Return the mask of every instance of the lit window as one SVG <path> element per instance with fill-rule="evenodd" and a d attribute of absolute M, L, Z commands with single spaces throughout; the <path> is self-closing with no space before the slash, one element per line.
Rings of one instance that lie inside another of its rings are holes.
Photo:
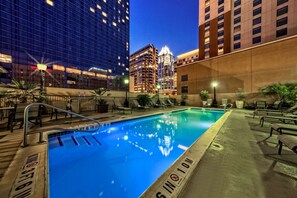
<path fill-rule="evenodd" d="M 12 63 L 12 56 L 4 54 L 1 54 L 0 52 L 0 62 L 8 63 Z"/>
<path fill-rule="evenodd" d="M 206 38 L 205 39 L 205 43 L 209 43 L 210 42 L 210 38 L 208 37 Z"/>
<path fill-rule="evenodd" d="M 120 66 L 121 64 L 119 61 L 118 65 Z"/>
<path fill-rule="evenodd" d="M 130 17 L 126 16 L 126 19 L 129 20 L 129 18 Z"/>
<path fill-rule="evenodd" d="M 101 6 L 97 4 L 97 8 L 101 10 Z"/>
<path fill-rule="evenodd" d="M 218 53 L 221 54 L 224 52 L 224 48 L 222 47 L 218 49 Z"/>
<path fill-rule="evenodd" d="M 121 0 L 118 0 L 118 4 L 121 4 Z"/>
<path fill-rule="evenodd" d="M 117 25 L 115 22 L 111 23 L 114 24 L 112 25 L 116 27 Z"/>
<path fill-rule="evenodd" d="M 126 20 L 122 19 L 122 22 L 125 23 L 125 21 Z"/>
<path fill-rule="evenodd" d="M 54 6 L 54 4 L 52 0 L 46 0 L 46 3 L 49 5 Z"/>
<path fill-rule="evenodd" d="M 129 71 L 129 68 L 126 68 L 126 71 Z"/>
<path fill-rule="evenodd" d="M 125 75 L 123 71 L 122 73 L 123 77 Z"/>
<path fill-rule="evenodd" d="M 120 60 L 120 56 L 118 56 L 119 61 Z"/>
<path fill-rule="evenodd" d="M 101 21 L 106 24 L 108 22 L 104 19 Z"/>
<path fill-rule="evenodd" d="M 102 12 L 102 15 L 106 17 L 107 17 L 107 14 L 104 12 Z"/>
<path fill-rule="evenodd" d="M 95 12 L 94 8 L 90 7 L 90 11 L 94 13 L 95 13 Z"/>
<path fill-rule="evenodd" d="M 209 6 L 210 4 L 210 0 L 206 0 L 205 3 L 205 7 Z"/>
<path fill-rule="evenodd" d="M 106 3 L 108 1 L 106 0 L 102 0 Z"/>

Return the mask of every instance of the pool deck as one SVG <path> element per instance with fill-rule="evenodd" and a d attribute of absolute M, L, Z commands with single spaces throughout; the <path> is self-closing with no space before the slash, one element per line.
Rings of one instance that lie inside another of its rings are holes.
<path fill-rule="evenodd" d="M 270 128 L 268 122 L 263 128 L 259 127 L 259 118 L 252 119 L 251 111 L 234 109 L 222 126 L 194 170 L 187 183 L 186 187 L 181 190 L 180 197 L 220 197 L 296 197 L 297 191 L 297 155 L 284 146 L 282 155 L 277 155 L 277 141 L 275 135 L 269 139 L 265 140 L 269 135 Z M 45 191 L 47 183 L 46 178 L 47 171 L 46 160 L 46 143 L 40 144 L 32 144 L 32 142 L 37 142 L 38 136 L 33 134 L 29 139 L 30 146 L 23 148 L 21 146 L 23 135 L 22 130 L 18 129 L 11 133 L 7 131 L 0 132 L 0 189 L 1 197 L 9 197 L 12 188 L 18 175 L 24 164 L 26 157 L 31 154 L 39 153 L 39 162 L 34 193 L 32 197 L 46 197 L 47 193 Z M 100 121 L 107 121 L 120 120 L 154 113 L 158 113 L 180 109 L 185 107 L 174 107 L 176 108 L 156 109 L 149 111 L 135 111 L 130 115 L 127 111 L 127 114 L 114 113 L 100 114 L 94 113 L 87 115 Z M 43 128 L 55 126 L 64 127 L 69 126 L 71 119 L 61 120 L 55 121 L 48 121 Z"/>

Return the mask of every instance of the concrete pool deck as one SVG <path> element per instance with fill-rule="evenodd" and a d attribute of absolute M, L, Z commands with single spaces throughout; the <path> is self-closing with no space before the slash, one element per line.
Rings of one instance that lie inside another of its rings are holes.
<path fill-rule="evenodd" d="M 218 133 L 198 164 L 188 182 L 186 187 L 182 191 L 179 197 L 280 197 L 296 197 L 297 191 L 297 155 L 285 148 L 282 155 L 277 155 L 277 141 L 275 136 L 267 140 L 263 141 L 269 134 L 268 124 L 262 128 L 258 127 L 259 118 L 252 119 L 249 111 L 234 110 L 220 129 Z M 22 130 L 15 130 L 15 133 L 5 132 L 0 132 L 0 135 L 6 135 L 0 139 L 0 159 L 1 167 L 5 167 L 2 162 L 9 163 L 0 182 L 0 192 L 2 197 L 9 197 L 10 191 L 17 177 L 17 174 L 22 167 L 26 157 L 31 154 L 36 152 L 40 153 L 40 160 L 38 176 L 33 197 L 42 197 L 46 196 L 45 187 L 47 184 L 45 176 L 47 172 L 46 167 L 44 163 L 46 158 L 46 144 L 33 145 L 25 148 L 19 147 L 23 137 Z M 99 121 L 109 121 L 144 115 L 154 113 L 163 112 L 163 109 L 155 110 L 153 111 L 139 111 L 124 115 L 116 113 L 103 115 Z M 182 108 L 181 107 L 165 109 L 170 111 Z M 91 114 L 90 117 L 98 117 L 98 114 Z M 61 127 L 68 124 L 63 123 L 63 125 L 56 123 Z M 12 161 L 10 164 L 9 159 Z"/>

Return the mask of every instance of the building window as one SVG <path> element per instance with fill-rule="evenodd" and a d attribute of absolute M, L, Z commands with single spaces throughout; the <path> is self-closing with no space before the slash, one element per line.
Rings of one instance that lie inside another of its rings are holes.
<path fill-rule="evenodd" d="M 240 23 L 241 21 L 241 17 L 238 17 L 234 19 L 234 24 Z"/>
<path fill-rule="evenodd" d="M 262 3 L 262 0 L 254 0 L 253 3 L 253 5 L 254 7 Z"/>
<path fill-rule="evenodd" d="M 182 86 L 181 89 L 181 93 L 188 93 L 188 86 Z"/>
<path fill-rule="evenodd" d="M 205 27 L 209 27 L 210 23 L 208 20 L 205 24 Z"/>
<path fill-rule="evenodd" d="M 277 6 L 281 5 L 289 1 L 287 0 L 277 0 Z"/>
<path fill-rule="evenodd" d="M 288 6 L 286 6 L 277 10 L 277 16 L 278 16 L 288 13 Z"/>
<path fill-rule="evenodd" d="M 254 28 L 253 29 L 253 35 L 260 33 L 261 33 L 261 26 Z"/>
<path fill-rule="evenodd" d="M 208 44 L 205 44 L 204 47 L 206 49 L 208 49 L 210 46 L 209 42 Z"/>
<path fill-rule="evenodd" d="M 205 3 L 205 7 L 209 6 L 210 4 L 210 0 L 206 0 Z"/>
<path fill-rule="evenodd" d="M 225 35 L 224 34 L 224 30 L 222 30 L 218 32 L 218 37 Z"/>
<path fill-rule="evenodd" d="M 285 17 L 284 18 L 277 20 L 276 24 L 277 26 L 277 27 L 287 24 L 287 19 L 289 18 Z"/>
<path fill-rule="evenodd" d="M 235 26 L 234 29 L 234 33 L 236 33 L 240 31 L 241 31 L 241 25 L 237 25 L 239 26 Z"/>
<path fill-rule="evenodd" d="M 223 38 L 218 40 L 218 45 L 223 44 L 224 43 L 224 39 Z"/>
<path fill-rule="evenodd" d="M 234 7 L 236 7 L 240 5 L 241 5 L 241 0 L 236 0 L 234 3 Z"/>
<path fill-rule="evenodd" d="M 205 58 L 208 58 L 210 56 L 210 52 L 208 51 L 206 51 L 205 54 Z"/>
<path fill-rule="evenodd" d="M 253 38 L 253 44 L 260 43 L 261 41 L 261 36 L 260 36 Z"/>
<path fill-rule="evenodd" d="M 253 19 L 253 25 L 260 24 L 261 22 L 261 17 L 257 17 L 259 18 Z"/>
<path fill-rule="evenodd" d="M 224 6 L 218 8 L 218 13 L 220 13 L 224 11 Z"/>
<path fill-rule="evenodd" d="M 239 42 L 240 43 L 235 43 L 234 45 L 234 49 L 237 49 L 241 47 L 241 43 Z"/>
<path fill-rule="evenodd" d="M 208 15 L 205 15 L 205 20 L 208 20 L 210 18 L 210 14 L 206 14 Z"/>
<path fill-rule="evenodd" d="M 236 34 L 238 35 L 234 35 L 234 41 L 240 40 L 241 36 L 240 34 Z"/>
<path fill-rule="evenodd" d="M 209 6 L 205 8 L 205 13 L 206 13 L 210 11 L 210 6 Z"/>
<path fill-rule="evenodd" d="M 254 10 L 253 11 L 253 16 L 255 16 L 261 13 L 261 7 L 258 8 Z"/>
<path fill-rule="evenodd" d="M 239 8 L 234 11 L 234 16 L 235 16 L 241 13 L 241 8 Z"/>
<path fill-rule="evenodd" d="M 224 3 L 224 0 L 218 0 L 218 5 L 220 5 Z"/>
<path fill-rule="evenodd" d="M 182 75 L 181 77 L 181 81 L 188 81 L 188 75 L 186 74 L 187 75 Z"/>
<path fill-rule="evenodd" d="M 223 22 L 219 24 L 218 25 L 218 29 L 225 27 L 224 26 L 224 22 Z"/>
<path fill-rule="evenodd" d="M 224 14 L 223 14 L 218 17 L 218 21 L 220 21 L 224 19 Z"/>
<path fill-rule="evenodd" d="M 287 35 L 287 28 L 282 28 L 284 29 L 277 30 L 276 35 L 276 37 L 279 37 Z"/>

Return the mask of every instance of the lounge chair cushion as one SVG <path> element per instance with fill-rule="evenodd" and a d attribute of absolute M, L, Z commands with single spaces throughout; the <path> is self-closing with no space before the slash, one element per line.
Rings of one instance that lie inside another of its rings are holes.
<path fill-rule="evenodd" d="M 284 144 L 289 148 L 292 150 L 296 149 L 297 147 L 297 136 L 287 135 L 281 134 L 283 135 L 278 135 L 278 140 L 282 142 Z"/>

